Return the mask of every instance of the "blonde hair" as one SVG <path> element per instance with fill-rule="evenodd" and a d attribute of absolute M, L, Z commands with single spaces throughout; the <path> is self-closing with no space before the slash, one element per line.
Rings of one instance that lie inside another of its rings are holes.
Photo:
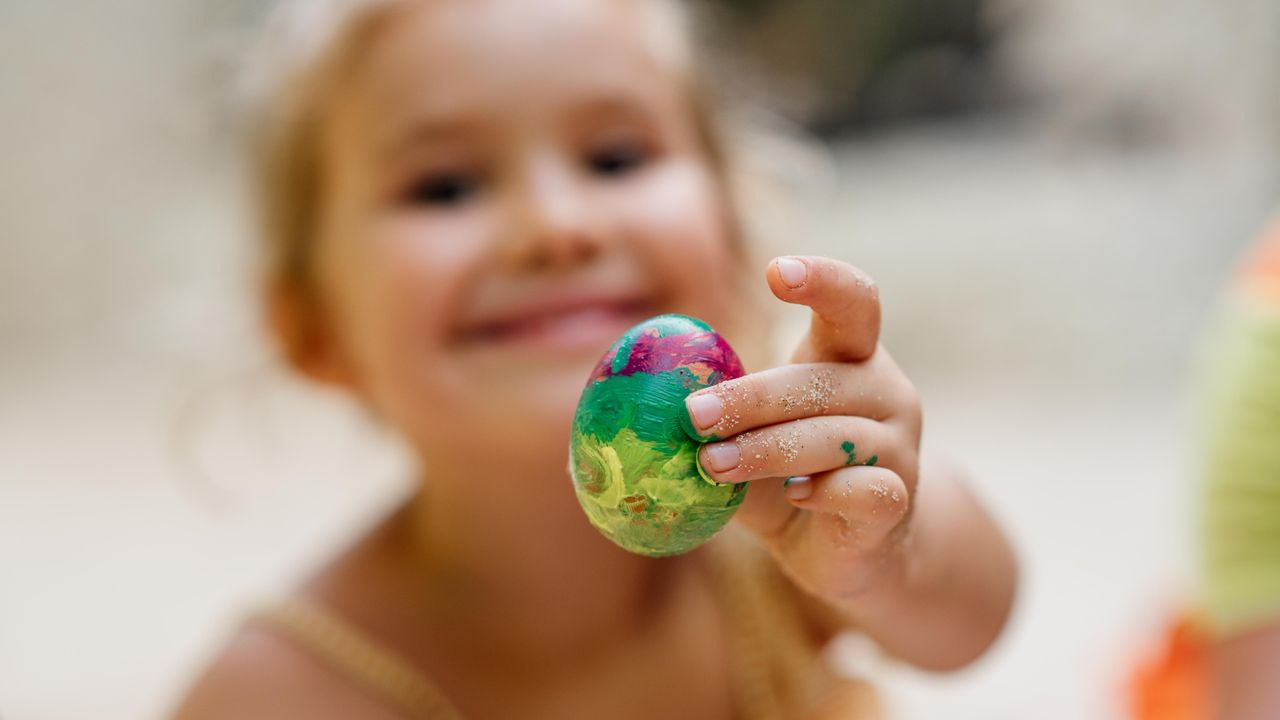
<path fill-rule="evenodd" d="M 410 0 L 285 0 L 277 9 L 260 41 L 246 87 L 250 110 L 248 128 L 251 180 L 256 197 L 258 227 L 263 239 L 263 269 L 269 292 L 289 294 L 301 312 L 312 313 L 320 300 L 314 288 L 311 264 L 319 212 L 325 193 L 321 141 L 327 106 L 360 52 L 390 10 Z M 756 267 L 747 236 L 751 234 L 741 214 L 739 175 L 728 152 L 727 129 L 718 110 L 721 98 L 713 97 L 712 86 L 704 74 L 705 60 L 696 56 L 701 43 L 695 42 L 695 12 L 681 0 L 641 0 L 645 6 L 643 29 L 659 53 L 679 70 L 698 132 L 713 171 L 721 183 L 723 200 L 736 255 L 744 268 Z M 758 279 L 749 285 L 742 272 L 744 298 L 758 300 Z M 755 323 L 758 336 L 749 341 L 763 350 L 768 323 Z"/>
<path fill-rule="evenodd" d="M 316 231 L 318 208 L 324 197 L 321 138 L 327 102 L 354 54 L 377 25 L 382 10 L 392 5 L 391 0 L 288 0 L 278 8 L 260 42 L 248 83 L 250 113 L 248 129 L 249 168 L 255 197 L 258 229 L 264 242 L 264 272 L 274 288 L 285 288 L 311 298 L 310 253 Z"/>

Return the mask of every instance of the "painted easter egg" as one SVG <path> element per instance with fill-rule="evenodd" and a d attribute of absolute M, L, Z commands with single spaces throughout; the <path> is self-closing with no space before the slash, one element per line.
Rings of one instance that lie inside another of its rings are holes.
<path fill-rule="evenodd" d="M 696 458 L 700 443 L 690 426 L 683 399 L 690 393 L 743 375 L 742 363 L 728 343 L 705 323 L 692 317 L 672 314 L 652 318 L 633 327 L 611 346 L 595 367 L 578 404 L 573 425 L 570 452 L 570 471 L 578 499 L 592 524 L 621 547 L 643 555 L 664 556 L 685 553 L 706 541 L 728 522 L 745 496 L 747 484 L 717 484 L 703 475 Z"/>

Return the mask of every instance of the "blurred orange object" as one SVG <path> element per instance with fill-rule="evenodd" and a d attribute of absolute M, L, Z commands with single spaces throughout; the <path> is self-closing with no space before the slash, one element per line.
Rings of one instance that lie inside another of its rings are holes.
<path fill-rule="evenodd" d="M 1139 665 L 1131 679 L 1130 692 L 1133 720 L 1208 720 L 1210 716 L 1210 641 L 1204 630 L 1192 618 L 1183 618 L 1174 625 L 1158 655 Z"/>
<path fill-rule="evenodd" d="M 1276 218 L 1272 223 L 1263 240 L 1249 253 L 1241 267 L 1240 282 L 1248 290 L 1276 300 L 1280 300 L 1280 218 Z"/>

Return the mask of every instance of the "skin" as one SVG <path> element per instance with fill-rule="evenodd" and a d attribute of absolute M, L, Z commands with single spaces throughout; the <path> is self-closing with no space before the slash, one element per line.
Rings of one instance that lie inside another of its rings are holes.
<path fill-rule="evenodd" d="M 1263 627 L 1234 635 L 1219 642 L 1214 650 L 1214 699 L 1216 711 L 1213 717 L 1223 720 L 1260 720 L 1280 716 L 1280 685 L 1277 681 L 1280 667 L 1280 623 L 1273 623 Z"/>
<path fill-rule="evenodd" d="M 724 623 L 698 552 L 664 560 L 635 556 L 616 547 L 587 524 L 564 471 L 569 427 L 579 392 L 598 356 L 625 328 L 654 313 L 679 312 L 703 318 L 733 341 L 744 329 L 733 278 L 739 273 L 722 186 L 702 146 L 682 83 L 685 72 L 644 31 L 648 3 L 577 0 L 443 0 L 397 7 L 372 37 L 325 112 L 323 169 L 327 190 L 319 220 L 312 294 L 281 287 L 272 297 L 272 317 L 290 360 L 303 374 L 351 392 L 403 435 L 421 459 L 426 478 L 414 498 L 299 590 L 302 596 L 323 604 L 412 662 L 470 717 L 731 717 Z M 818 640 L 854 623 L 865 628 L 891 652 L 923 667 L 952 669 L 978 656 L 997 636 L 1009 609 L 1016 572 L 1007 544 L 981 509 L 948 473 L 918 459 L 920 407 L 909 382 L 877 344 L 879 309 L 874 286 L 850 266 L 823 258 L 802 258 L 810 279 L 795 290 L 781 285 L 776 261 L 768 270 L 768 285 L 781 300 L 814 307 L 813 328 L 789 365 L 745 377 L 746 387 L 768 395 L 797 380 L 806 363 L 823 363 L 839 376 L 838 415 L 786 419 L 745 411 L 738 431 L 786 420 L 802 433 L 805 448 L 792 463 L 771 464 L 737 517 L 764 539 L 805 604 Z M 278 635 L 252 628 L 241 631 L 191 692 L 178 717 L 382 717 L 387 712 Z M 880 466 L 829 470 L 844 437 L 880 456 Z M 782 487 L 783 476 L 810 474 L 808 497 Z M 834 530 L 840 512 L 862 529 L 853 543 Z M 892 502 L 868 489 L 880 481 L 900 492 Z M 725 472 L 723 482 L 745 481 L 748 474 Z M 633 693 L 637 676 L 650 690 Z"/>
<path fill-rule="evenodd" d="M 914 388 L 878 341 L 880 314 L 878 291 L 871 279 L 845 263 L 817 256 L 775 259 L 766 273 L 769 287 L 780 300 L 808 306 L 814 311 L 811 327 L 792 355 L 792 364 L 744 376 L 690 396 L 687 401 L 695 427 L 705 435 L 724 439 L 701 448 L 702 467 L 718 482 L 755 482 L 736 518 L 761 536 L 786 575 L 818 606 L 814 613 L 828 629 L 857 625 L 890 652 L 921 667 L 942 670 L 959 667 L 978 657 L 999 633 L 1011 606 L 1016 576 L 1011 550 L 996 526 L 948 468 L 920 458 L 921 408 Z M 829 388 L 820 406 L 792 401 L 798 388 L 811 388 L 816 378 Z M 850 444 L 868 459 L 862 464 L 848 465 Z"/>

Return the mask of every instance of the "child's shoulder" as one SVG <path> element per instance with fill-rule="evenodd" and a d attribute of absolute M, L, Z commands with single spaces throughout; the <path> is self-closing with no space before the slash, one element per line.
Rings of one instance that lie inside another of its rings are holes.
<path fill-rule="evenodd" d="M 251 624 L 243 627 L 235 634 L 191 689 L 174 715 L 177 720 L 209 720 L 225 718 L 243 719 L 293 717 L 322 718 L 393 718 L 386 709 L 337 676 L 332 669 L 283 635 L 269 628 Z"/>
<path fill-rule="evenodd" d="M 386 566 L 390 520 L 368 533 L 318 571 L 293 596 L 257 610 L 239 628 L 191 688 L 175 716 L 179 720 L 210 720 L 216 718 L 349 718 L 354 717 L 392 720 L 400 716 L 389 713 L 388 706 L 367 692 L 334 661 L 333 636 L 345 637 L 347 644 L 336 649 L 339 655 L 350 655 L 351 636 L 361 637 L 355 626 L 341 618 L 345 615 L 325 608 L 351 608 L 352 600 L 376 585 L 384 588 L 378 595 L 396 598 L 396 590 L 383 587 L 388 580 L 375 570 Z"/>

